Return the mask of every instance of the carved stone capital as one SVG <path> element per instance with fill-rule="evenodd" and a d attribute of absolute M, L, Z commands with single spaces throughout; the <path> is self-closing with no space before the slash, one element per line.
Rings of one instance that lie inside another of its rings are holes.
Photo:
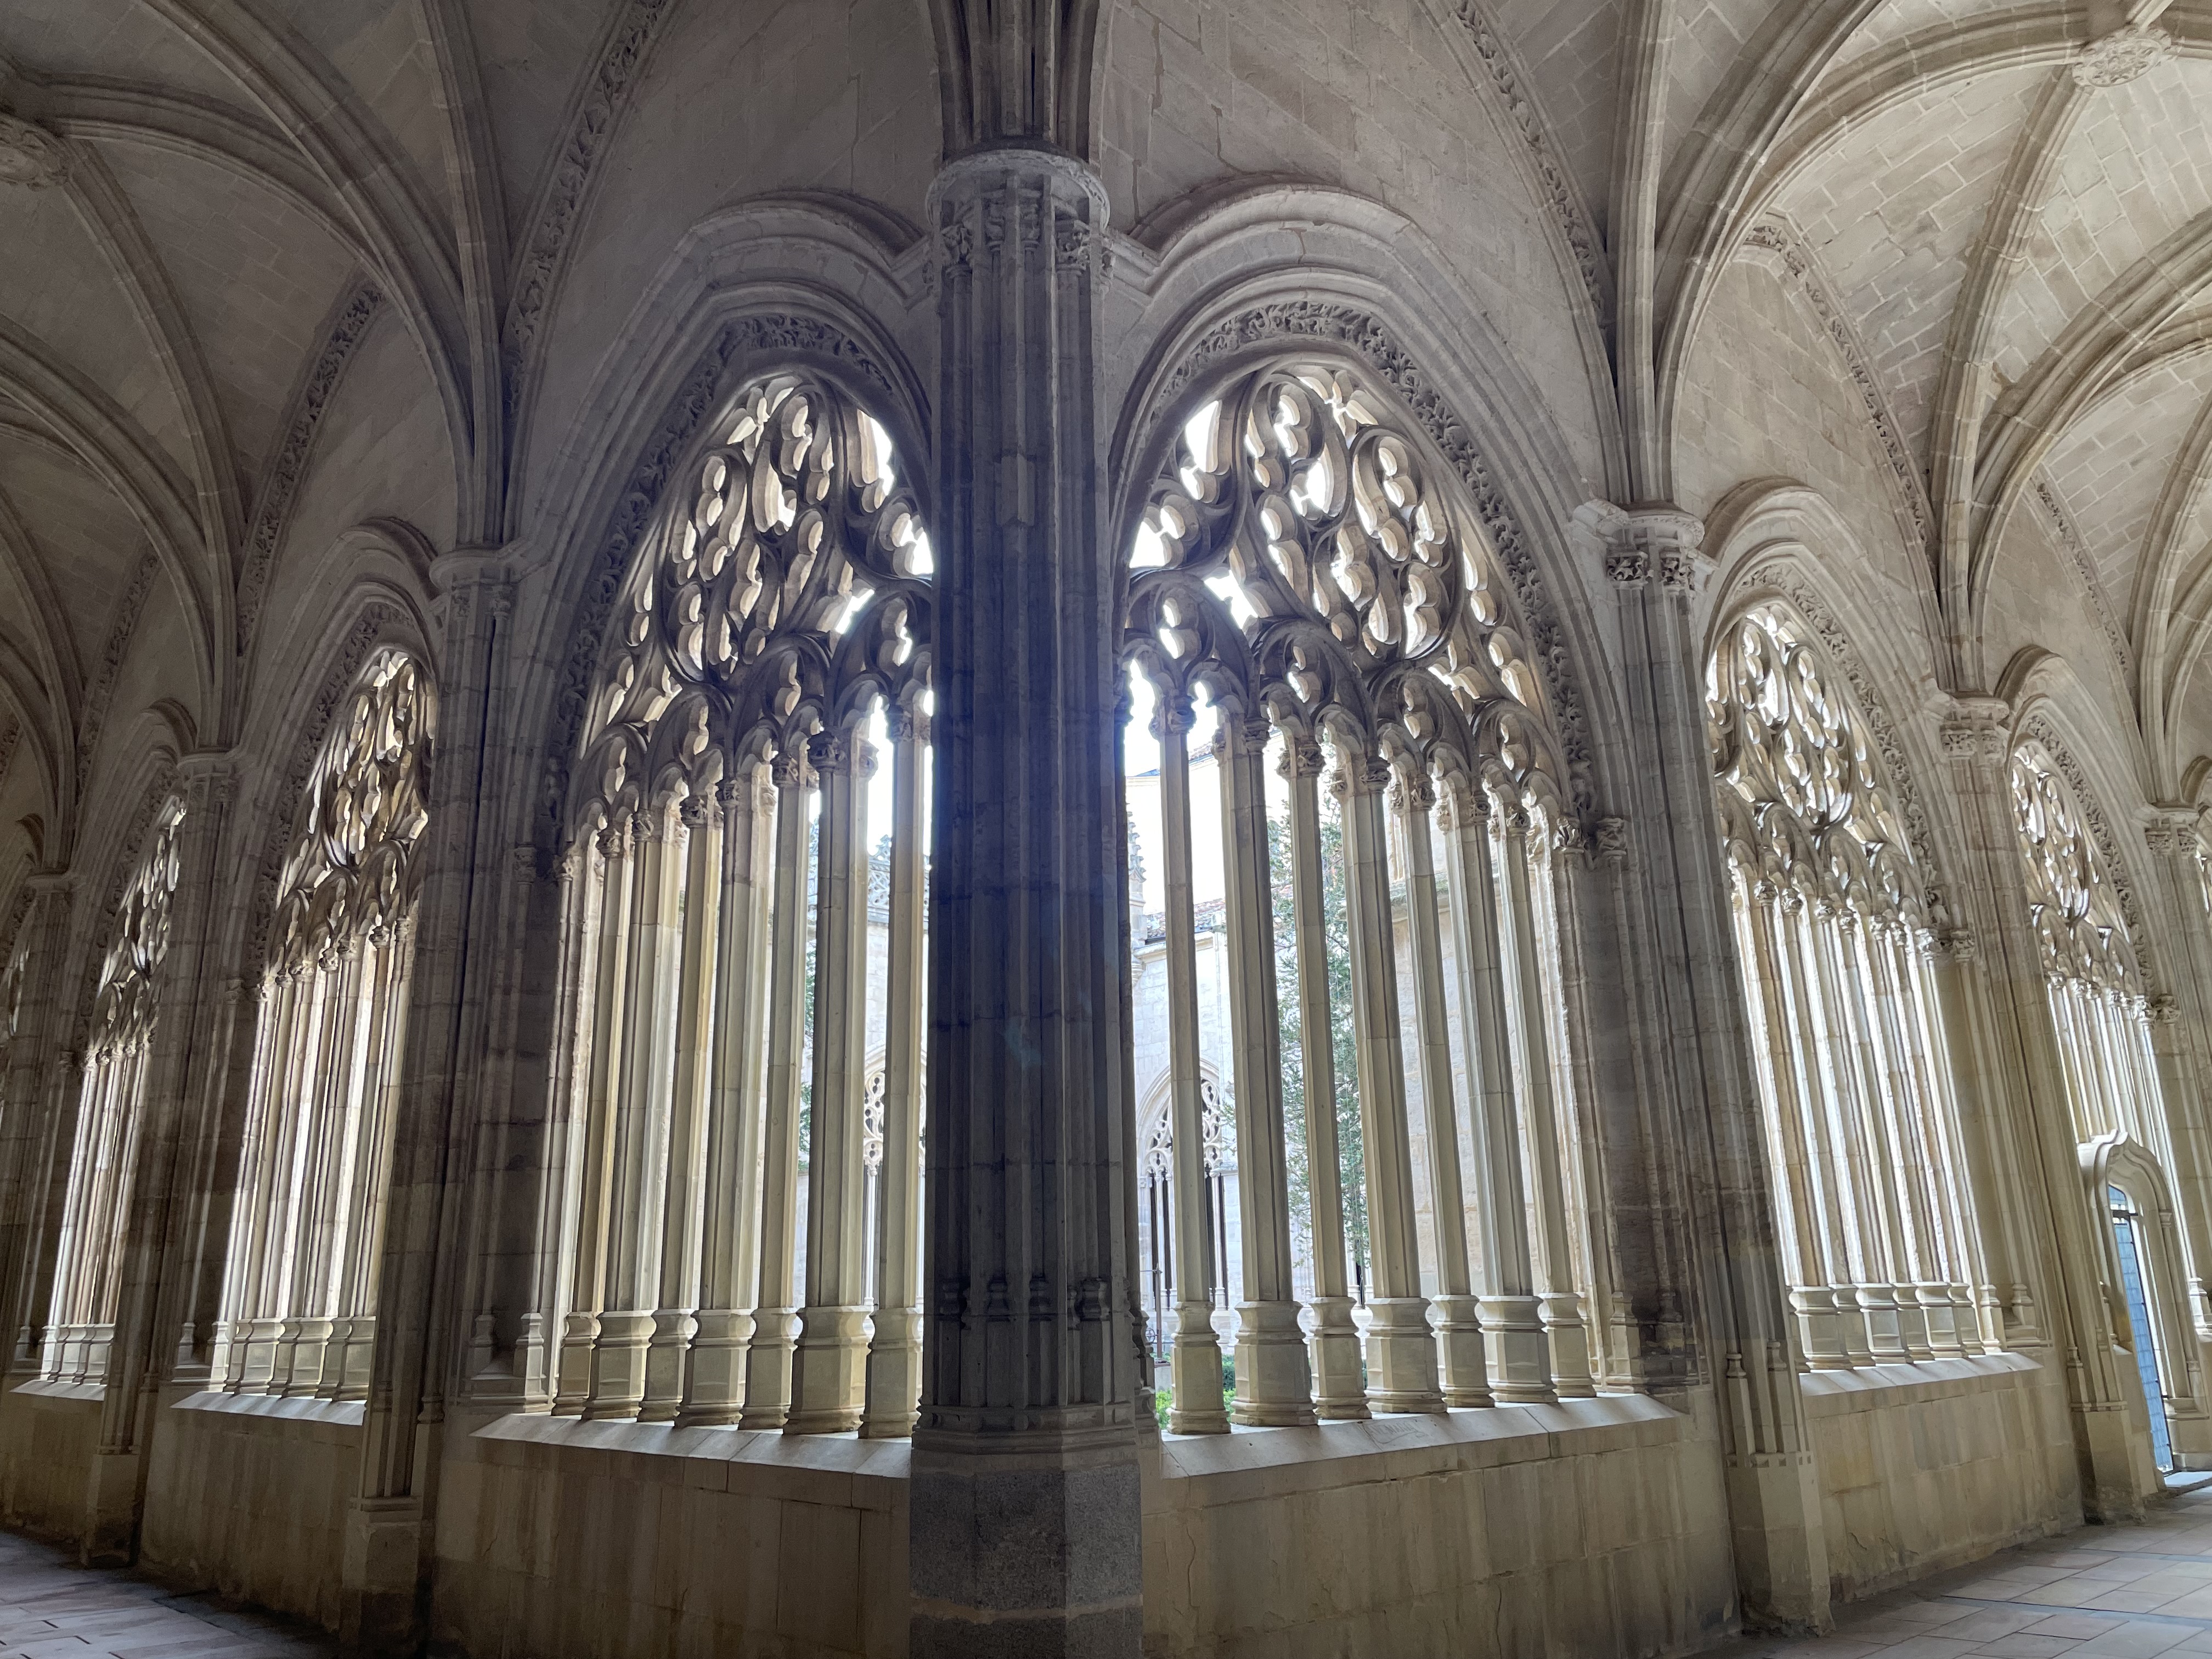
<path fill-rule="evenodd" d="M 2165 30 L 2131 23 L 2082 46 L 2069 68 L 2075 84 L 2087 90 L 2112 88 L 2130 82 L 2172 57 L 2173 40 Z"/>
<path fill-rule="evenodd" d="M 1596 819 L 1591 826 L 1595 854 L 1601 858 L 1626 859 L 1630 850 L 1628 823 L 1625 817 L 1607 817 Z"/>
<path fill-rule="evenodd" d="M 769 763 L 768 770 L 774 787 L 779 791 L 803 787 L 809 780 L 805 757 L 796 749 L 777 755 Z"/>
<path fill-rule="evenodd" d="M 72 158 L 65 142 L 43 127 L 6 112 L 0 112 L 0 183 L 36 191 L 64 184 L 70 170 Z"/>
<path fill-rule="evenodd" d="M 2142 808 L 2141 813 L 2146 842 L 2151 851 L 2163 856 L 2194 857 L 2198 848 L 2204 819 L 2196 807 L 2156 804 Z"/>
<path fill-rule="evenodd" d="M 1393 812 L 1401 816 L 1425 817 L 1433 811 L 1437 804 L 1437 790 L 1432 781 L 1425 770 L 1408 770 L 1398 775 L 1389 794 L 1389 805 Z"/>
<path fill-rule="evenodd" d="M 1960 762 L 1982 761 L 2002 762 L 2007 755 L 2011 708 L 2002 698 L 1963 696 L 1952 699 L 1942 716 L 1938 734 L 1946 759 Z"/>
<path fill-rule="evenodd" d="M 1171 733 L 1188 736 L 1196 724 L 1194 706 L 1188 695 L 1180 690 L 1159 694 L 1150 732 L 1155 738 L 1164 738 Z"/>
<path fill-rule="evenodd" d="M 1607 502 L 1593 501 L 1575 514 L 1577 526 L 1600 545 L 1607 579 L 1625 589 L 1640 587 L 1656 576 L 1662 591 L 1685 598 L 1693 597 L 1701 588 L 1712 566 L 1702 550 L 1706 527 L 1698 517 L 1664 505 L 1625 509 Z"/>
<path fill-rule="evenodd" d="M 1283 754 L 1278 768 L 1279 774 L 1286 779 L 1304 778 L 1320 778 L 1327 769 L 1327 756 L 1321 744 L 1311 737 L 1293 735 L 1286 738 Z"/>

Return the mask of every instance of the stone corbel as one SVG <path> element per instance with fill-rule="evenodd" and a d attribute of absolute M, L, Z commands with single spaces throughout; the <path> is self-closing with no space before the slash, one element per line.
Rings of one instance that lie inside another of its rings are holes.
<path fill-rule="evenodd" d="M 1666 504 L 1626 508 L 1594 500 L 1575 512 L 1573 524 L 1598 547 L 1607 580 L 1622 587 L 1641 587 L 1656 578 L 1662 590 L 1692 600 L 1701 593 L 1713 569 L 1713 561 L 1702 550 L 1706 526 L 1697 517 Z"/>
<path fill-rule="evenodd" d="M 1940 712 L 1940 734 L 1942 752 L 1947 759 L 1960 763 L 1975 760 L 2003 761 L 2009 746 L 2010 704 L 2002 698 L 1980 696 L 1962 696 L 1950 698 Z"/>

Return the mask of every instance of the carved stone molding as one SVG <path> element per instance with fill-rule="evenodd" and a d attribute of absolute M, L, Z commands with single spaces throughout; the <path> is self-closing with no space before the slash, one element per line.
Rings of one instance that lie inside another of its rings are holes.
<path fill-rule="evenodd" d="M 1703 551 L 1705 525 L 1693 515 L 1669 508 L 1624 509 L 1600 501 L 1584 509 L 1577 517 L 1601 538 L 1606 579 L 1618 586 L 1636 587 L 1656 577 L 1664 591 L 1692 598 L 1702 589 L 1713 562 Z"/>
<path fill-rule="evenodd" d="M 21 735 L 21 723 L 10 716 L 0 726 L 0 782 L 4 782 L 13 762 Z"/>
<path fill-rule="evenodd" d="M 510 415 L 520 406 L 525 370 L 551 300 L 567 246 L 581 213 L 587 189 L 662 22 L 675 9 L 673 0 L 629 0 L 561 143 L 553 171 L 515 265 L 501 356 L 504 404 Z"/>
<path fill-rule="evenodd" d="M 2049 479 L 2038 476 L 2033 490 L 2087 596 L 2087 601 L 2124 676 L 2132 677 L 2135 671 L 2134 654 L 2125 633 L 2113 615 L 2084 538 Z"/>
<path fill-rule="evenodd" d="M 143 556 L 118 604 L 98 671 L 88 696 L 78 736 L 74 785 L 80 799 L 85 788 L 119 674 L 138 620 L 161 570 L 158 556 L 149 552 Z"/>
<path fill-rule="evenodd" d="M 106 945 L 114 930 L 118 911 L 137 872 L 146 839 L 156 818 L 176 794 L 177 769 L 173 762 L 161 766 L 149 781 L 117 845 L 98 910 L 92 919 L 91 946 L 85 953 L 78 1006 L 70 1046 L 82 1051 L 88 1047 Z"/>
<path fill-rule="evenodd" d="M 2203 815 L 2195 807 L 2153 805 L 2142 809 L 2145 842 L 2152 852 L 2161 856 L 2194 858 L 2199 848 L 2203 823 Z"/>
<path fill-rule="evenodd" d="M 1222 320 L 1199 339 L 1158 389 L 1149 416 L 1154 424 L 1194 380 L 1253 348 L 1273 344 L 1346 352 L 1364 363 L 1403 403 L 1459 477 L 1511 586 L 1529 635 L 1529 655 L 1539 666 L 1552 699 L 1557 737 L 1567 767 L 1571 793 L 1578 813 L 1587 817 L 1595 799 L 1586 714 L 1572 674 L 1565 632 L 1527 534 L 1466 425 L 1419 363 L 1377 318 L 1357 307 L 1322 300 L 1291 300 L 1255 306 Z"/>
<path fill-rule="evenodd" d="M 1845 309 L 1837 301 L 1818 261 L 1789 221 L 1771 213 L 1756 221 L 1746 235 L 1743 245 L 1774 254 L 1799 288 L 1821 326 L 1840 354 L 1867 418 L 1881 447 L 1893 486 L 1901 528 L 1907 530 L 1908 543 L 1925 550 L 1935 537 L 1934 516 L 1919 467 L 1889 407 L 1880 380 Z"/>
<path fill-rule="evenodd" d="M 237 611 L 237 647 L 241 654 L 247 650 L 260 616 L 277 548 L 309 459 L 316 432 L 349 360 L 383 301 L 381 291 L 372 280 L 362 279 L 339 306 L 320 349 L 293 398 L 283 427 L 283 436 L 261 477 L 240 582 Z"/>
<path fill-rule="evenodd" d="M 1953 699 L 1942 716 L 1938 733 L 1945 758 L 1961 763 L 1978 760 L 2001 763 L 2008 753 L 2008 726 L 2011 710 L 2002 699 L 1964 697 Z"/>
<path fill-rule="evenodd" d="M 1601 330 L 1610 335 L 1610 308 L 1607 303 L 1607 262 L 1604 246 L 1546 125 L 1536 98 L 1523 88 L 1516 56 L 1506 39 L 1496 29 L 1480 0 L 1458 0 L 1459 21 L 1468 30 L 1476 53 L 1490 73 L 1515 128 L 1528 149 L 1545 198 L 1567 243 Z"/>
<path fill-rule="evenodd" d="M 2163 29 L 2130 24 L 2083 46 L 2069 68 L 2075 84 L 2086 89 L 2108 88 L 2129 83 L 2169 59 L 2173 54 L 2173 39 Z"/>
<path fill-rule="evenodd" d="M 38 191 L 64 184 L 70 170 L 71 156 L 64 141 L 40 125 L 4 112 L 0 112 L 0 183 Z"/>

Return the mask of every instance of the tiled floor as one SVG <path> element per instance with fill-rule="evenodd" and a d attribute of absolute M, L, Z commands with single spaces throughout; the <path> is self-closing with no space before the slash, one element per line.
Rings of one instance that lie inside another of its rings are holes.
<path fill-rule="evenodd" d="M 1705 1659 L 2156 1659 L 2212 1656 L 2212 1485 L 2175 1497 L 2145 1526 L 2087 1529 L 2002 1553 L 1974 1566 L 1844 1608 L 1832 1635 L 1799 1641 L 1744 1640 L 1710 1653 Z M 121 1571 L 82 1570 L 56 1547 L 0 1533 L 0 1659 L 328 1659 L 335 1649 L 325 1638 L 264 1619 L 221 1610 L 202 1597 L 178 1596 Z"/>
<path fill-rule="evenodd" d="M 266 1620 L 222 1611 L 199 1597 L 179 1597 L 120 1571 L 89 1571 L 76 1566 L 60 1549 L 0 1533 L 0 1659 L 327 1659 L 332 1646 Z"/>
<path fill-rule="evenodd" d="M 1823 1638 L 1794 1641 L 1747 1640 L 1718 1651 L 1719 1659 L 1966 1659 L 1967 1655 L 2003 1659 L 2136 1659 L 2212 1656 L 2212 1487 L 2175 1496 L 2144 1526 L 2089 1528 L 2002 1553 L 1978 1565 L 1842 1610 L 1835 1632 Z"/>

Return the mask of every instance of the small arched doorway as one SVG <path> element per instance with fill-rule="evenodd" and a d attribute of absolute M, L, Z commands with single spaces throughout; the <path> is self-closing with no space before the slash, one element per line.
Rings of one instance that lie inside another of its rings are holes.
<path fill-rule="evenodd" d="M 2134 1358 L 2142 1387 L 2154 1462 L 2161 1474 L 2171 1473 L 2174 1465 L 2154 1322 L 2151 1315 L 2144 1251 L 2145 1215 L 2123 1188 L 2110 1184 L 2106 1188 L 2114 1243 L 2118 1261 L 2119 1285 L 2132 1337 Z"/>

